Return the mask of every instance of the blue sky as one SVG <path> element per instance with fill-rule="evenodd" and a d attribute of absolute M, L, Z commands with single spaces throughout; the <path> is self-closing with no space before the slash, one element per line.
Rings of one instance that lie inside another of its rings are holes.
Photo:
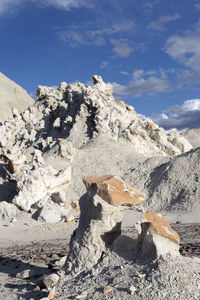
<path fill-rule="evenodd" d="M 161 125 L 168 129 L 173 127 L 178 129 L 200 127 L 200 2 L 196 0 L 150 0 L 40 0 L 0 0 L 0 71 L 21 85 L 30 93 L 35 94 L 38 85 L 56 86 L 62 81 L 73 82 L 77 80 L 86 83 L 90 82 L 92 74 L 102 75 L 104 81 L 113 83 L 117 100 L 121 99 L 134 106 L 137 112 L 153 118 Z"/>

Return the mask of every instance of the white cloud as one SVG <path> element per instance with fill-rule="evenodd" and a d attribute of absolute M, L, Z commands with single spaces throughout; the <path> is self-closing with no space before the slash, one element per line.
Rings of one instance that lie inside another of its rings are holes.
<path fill-rule="evenodd" d="M 120 71 L 120 74 L 125 75 L 129 75 L 129 73 L 125 71 Z"/>
<path fill-rule="evenodd" d="M 77 8 L 85 6 L 90 7 L 92 6 L 90 0 L 39 0 L 41 1 L 33 0 L 0 0 L 0 15 L 6 14 L 7 13 L 11 13 L 19 9 L 28 2 L 31 2 L 38 6 L 46 7 L 48 6 L 52 6 L 57 8 L 66 10 L 68 11 L 73 8 Z"/>
<path fill-rule="evenodd" d="M 165 71 L 161 70 L 157 71 L 153 70 L 143 71 L 145 70 L 135 70 L 133 73 L 133 79 L 126 84 L 128 85 L 121 85 L 117 83 L 112 83 L 114 88 L 115 93 L 118 95 L 125 95 L 140 96 L 144 94 L 151 94 L 161 92 L 166 92 L 171 90 L 172 88 L 168 80 L 167 74 L 165 74 L 165 78 L 162 78 L 162 73 Z"/>
<path fill-rule="evenodd" d="M 100 68 L 104 69 L 105 68 L 109 65 L 109 62 L 107 61 L 102 61 L 100 65 Z"/>
<path fill-rule="evenodd" d="M 111 44 L 114 45 L 113 49 L 112 49 L 116 57 L 123 57 L 121 58 L 129 57 L 130 55 L 134 50 L 135 49 L 131 46 L 131 42 L 127 39 L 110 39 Z"/>
<path fill-rule="evenodd" d="M 182 105 L 178 105 L 170 107 L 168 110 L 158 115 L 156 115 L 152 117 L 153 121 L 168 130 L 169 129 L 175 128 L 179 130 L 189 129 L 194 128 L 199 128 L 200 126 L 200 99 L 192 99 L 190 100 L 186 100 Z"/>
<path fill-rule="evenodd" d="M 25 3 L 25 0 L 0 0 L 0 15 L 2 15 L 6 13 L 12 13 L 16 11 L 16 9 L 19 9 L 22 5 L 23 4 Z"/>
<path fill-rule="evenodd" d="M 165 25 L 170 22 L 174 21 L 182 17 L 177 13 L 172 16 L 162 16 L 156 21 L 151 22 L 148 26 L 148 29 L 154 29 L 152 30 L 162 31 L 166 29 Z"/>
<path fill-rule="evenodd" d="M 196 72 L 200 75 L 200 22 L 197 22 L 195 30 L 185 32 L 184 35 L 180 36 L 176 35 L 170 37 L 167 41 L 164 48 L 167 54 L 173 58 L 175 60 L 182 64 L 186 67 L 191 69 Z"/>
<path fill-rule="evenodd" d="M 108 24 L 97 23 L 89 24 L 85 23 L 82 27 L 78 27 L 74 28 L 73 26 L 69 28 L 62 30 L 58 31 L 57 34 L 58 38 L 63 41 L 69 45 L 73 47 L 77 47 L 83 45 L 93 45 L 98 47 L 102 46 L 107 43 L 107 38 L 116 34 L 119 33 L 128 31 L 133 30 L 134 24 L 131 20 L 127 20 L 126 22 L 113 23 L 110 27 Z M 124 39 L 122 42 L 123 42 L 121 47 L 125 47 L 124 43 L 125 43 Z M 115 50 L 120 52 L 119 46 L 118 48 L 116 44 L 117 50 Z M 130 45 L 127 51 L 130 51 Z M 126 44 L 128 44 L 128 41 L 126 41 Z M 90 29 L 92 26 L 93 30 Z M 117 44 L 117 39 L 116 42 Z"/>
<path fill-rule="evenodd" d="M 40 4 L 48 6 L 52 6 L 66 10 L 70 10 L 72 8 L 77 8 L 85 6 L 90 7 L 91 5 L 91 1 L 87 0 L 40 0 Z M 35 0 L 30 0 L 36 2 L 38 2 Z"/>
<path fill-rule="evenodd" d="M 198 11 L 200 11 L 200 4 L 195 4 L 195 9 Z"/>
<path fill-rule="evenodd" d="M 77 29 L 75 30 L 64 30 L 57 32 L 57 34 L 58 38 L 66 43 L 72 47 L 78 47 L 82 45 L 94 45 L 98 47 L 99 47 L 105 44 L 106 42 L 105 38 L 98 34 L 101 34 L 101 31 L 100 33 L 97 31 L 90 31 L 84 30 L 86 31 L 81 31 L 81 29 Z"/>

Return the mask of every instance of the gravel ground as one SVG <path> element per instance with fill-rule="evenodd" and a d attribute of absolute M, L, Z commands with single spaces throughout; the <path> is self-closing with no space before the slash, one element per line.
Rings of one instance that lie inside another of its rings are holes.
<path fill-rule="evenodd" d="M 48 295 L 47 290 L 38 291 L 34 291 L 36 279 L 44 274 L 55 272 L 52 268 L 52 262 L 66 256 L 69 251 L 67 239 L 55 239 L 46 241 L 33 242 L 24 246 L 20 245 L 11 246 L 5 249 L 0 247 L 0 299 L 40 299 Z M 120 261 L 115 259 L 111 269 L 102 265 L 98 271 L 99 277 L 94 274 L 86 274 L 80 281 L 78 277 L 70 280 L 71 288 L 65 282 L 62 286 L 59 286 L 56 294 L 55 299 L 76 299 L 74 295 L 86 289 L 86 286 L 91 286 L 90 294 L 87 299 L 133 299 L 133 297 L 128 291 L 129 287 L 134 283 L 139 288 L 139 283 L 144 285 L 146 292 L 148 286 L 152 285 L 151 290 L 156 281 L 152 278 L 156 273 L 149 274 L 153 283 L 145 280 L 144 283 L 136 282 L 136 270 L 140 276 L 153 266 L 150 264 L 135 264 L 125 261 L 122 257 Z M 181 240 L 181 244 L 180 248 L 181 258 L 185 258 L 191 266 L 196 262 L 190 259 L 195 259 L 200 258 L 200 224 L 196 223 L 178 224 L 174 223 L 170 225 L 179 233 Z M 16 277 L 17 274 L 27 269 L 31 269 L 34 275 L 33 277 L 26 279 Z M 138 235 L 132 228 L 126 228 L 122 234 L 134 238 Z M 124 276 L 124 272 L 127 272 L 124 287 L 121 283 L 116 287 L 119 278 Z M 181 296 L 176 298 L 166 298 L 165 292 L 159 294 L 156 299 L 160 299 L 161 296 L 167 299 L 185 299 Z M 103 288 L 112 285 L 112 291 L 105 295 Z M 144 297 L 142 299 L 148 299 L 138 292 L 136 297 Z M 65 296 L 70 293 L 70 298 L 62 297 L 63 292 Z M 160 264 L 164 269 L 164 261 Z M 169 268 L 169 263 L 165 267 Z M 190 298 L 196 300 L 200 298 Z M 176 265 L 176 271 L 179 269 Z M 125 266 L 121 269 L 121 265 Z M 183 267 L 179 266 L 180 270 Z M 133 264 L 135 269 L 133 270 Z"/>

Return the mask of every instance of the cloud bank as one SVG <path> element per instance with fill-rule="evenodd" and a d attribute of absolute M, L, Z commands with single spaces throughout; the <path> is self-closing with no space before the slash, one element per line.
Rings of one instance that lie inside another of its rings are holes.
<path fill-rule="evenodd" d="M 158 115 L 153 116 L 152 118 L 155 123 L 167 130 L 174 128 L 180 130 L 196 128 L 200 128 L 200 99 L 193 99 L 189 100 L 186 100 L 182 105 L 178 105 L 170 107 L 168 110 Z"/>

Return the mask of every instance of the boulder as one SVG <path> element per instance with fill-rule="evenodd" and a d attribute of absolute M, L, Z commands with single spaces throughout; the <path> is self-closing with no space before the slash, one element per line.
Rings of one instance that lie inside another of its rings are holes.
<path fill-rule="evenodd" d="M 108 203 L 114 206 L 132 204 L 130 205 L 138 204 L 142 204 L 145 202 L 145 198 L 143 193 L 133 188 L 128 186 L 122 179 L 116 176 L 108 175 L 98 177 L 90 176 L 84 178 L 84 182 L 87 188 L 90 188 L 94 190 L 100 197 Z"/>
<path fill-rule="evenodd" d="M 130 208 L 130 205 L 134 206 L 136 204 L 141 203 L 141 198 L 139 201 L 135 194 L 131 195 L 134 189 L 132 189 L 128 192 L 126 183 L 117 177 L 109 175 L 96 178 L 94 177 L 88 177 L 84 178 L 84 182 L 87 188 L 87 192 L 80 200 L 80 219 L 78 228 L 72 235 L 70 243 L 70 249 L 65 266 L 68 272 L 73 273 L 78 273 L 84 270 L 90 269 L 100 261 L 107 254 L 112 250 L 114 241 L 118 238 L 121 233 L 121 223 L 124 215 L 124 211 Z M 111 194 L 107 193 L 114 188 L 116 191 Z M 121 197 L 121 201 L 117 191 L 117 185 Z M 140 196 L 143 196 L 141 192 L 137 191 Z M 145 201 L 142 197 L 142 203 Z M 111 179 L 112 185 L 109 184 Z M 103 181 L 103 186 L 100 185 Z"/>
<path fill-rule="evenodd" d="M 27 171 L 18 183 L 19 190 L 19 194 L 13 199 L 13 203 L 25 211 L 29 211 L 36 204 L 37 208 L 43 207 L 51 195 L 62 191 L 66 191 L 71 181 L 71 167 L 58 171 L 52 168 L 43 166 L 37 169 Z"/>
<path fill-rule="evenodd" d="M 178 233 L 173 229 L 171 227 L 167 221 L 162 217 L 162 215 L 156 212 L 148 212 L 143 215 L 141 219 L 140 223 L 138 223 L 136 227 L 138 230 L 139 235 L 138 254 L 144 256 L 164 256 L 168 255 L 174 256 L 180 256 L 179 249 L 179 245 L 180 239 Z"/>
<path fill-rule="evenodd" d="M 4 201 L 0 202 L 0 219 L 5 218 L 12 218 L 16 216 L 17 214 L 17 209 L 15 205 L 11 203 L 5 202 L 7 201 Z"/>
<path fill-rule="evenodd" d="M 68 213 L 69 215 L 69 210 L 63 207 L 62 207 L 55 203 L 51 201 L 48 201 L 39 211 L 38 217 L 37 219 L 42 222 L 47 223 L 57 223 L 63 220 L 66 220 Z"/>

